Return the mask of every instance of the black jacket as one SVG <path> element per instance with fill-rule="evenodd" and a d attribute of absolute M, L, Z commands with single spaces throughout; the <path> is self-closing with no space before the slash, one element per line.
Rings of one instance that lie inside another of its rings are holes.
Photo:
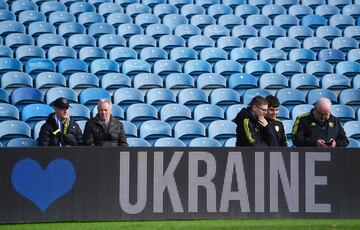
<path fill-rule="evenodd" d="M 256 116 L 252 115 L 250 108 L 243 108 L 237 115 L 234 121 L 237 125 L 237 130 L 236 128 L 237 136 L 236 146 L 267 146 L 267 143 L 265 141 L 265 137 L 272 134 L 271 129 L 270 131 L 269 125 L 264 128 L 259 124 Z"/>
<path fill-rule="evenodd" d="M 271 120 L 273 119 L 267 119 L 269 128 L 272 133 L 271 135 L 267 135 L 264 137 L 266 142 L 268 146 L 280 146 L 287 147 L 287 140 L 283 124 L 279 119 Z"/>
<path fill-rule="evenodd" d="M 62 146 L 77 146 L 82 144 L 82 133 L 80 128 L 76 122 L 75 121 L 75 120 L 70 117 L 70 120 L 68 130 L 66 134 L 64 134 L 60 132 L 56 134 L 53 133 L 58 129 L 58 126 L 55 119 L 55 113 L 51 113 L 46 121 L 46 122 L 41 128 L 38 141 L 40 146 L 60 146 L 60 142 Z"/>
<path fill-rule="evenodd" d="M 100 119 L 98 115 L 96 117 L 87 121 L 85 128 L 83 137 L 83 141 L 84 145 L 107 146 L 128 146 L 124 128 L 122 123 L 116 119 L 114 119 L 111 115 L 110 122 L 109 132 L 106 132 L 105 128 Z"/>
<path fill-rule="evenodd" d="M 314 108 L 311 111 L 302 115 L 298 116 L 294 124 L 292 135 L 293 144 L 298 147 L 302 146 L 315 147 L 317 139 L 323 139 L 324 141 L 328 141 L 333 138 L 336 142 L 336 147 L 346 147 L 349 143 L 348 139 L 339 119 L 331 115 L 327 121 L 322 124 L 316 120 L 313 114 Z"/>

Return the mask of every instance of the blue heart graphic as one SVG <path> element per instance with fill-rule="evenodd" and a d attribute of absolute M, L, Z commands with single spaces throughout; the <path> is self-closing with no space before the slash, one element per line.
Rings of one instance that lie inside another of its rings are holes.
<path fill-rule="evenodd" d="M 62 196 L 71 190 L 75 183 L 76 174 L 73 165 L 68 160 L 62 159 L 58 159 L 51 162 L 46 169 L 42 169 L 38 162 L 28 158 L 29 159 L 24 159 L 17 162 L 12 172 L 12 184 L 15 190 L 33 203 L 43 212 L 54 202 Z"/>

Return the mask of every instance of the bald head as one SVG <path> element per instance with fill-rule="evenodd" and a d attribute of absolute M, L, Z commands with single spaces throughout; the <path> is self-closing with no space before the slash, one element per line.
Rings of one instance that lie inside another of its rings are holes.
<path fill-rule="evenodd" d="M 326 98 L 321 98 L 316 102 L 315 107 L 314 114 L 316 119 L 321 122 L 325 122 L 330 117 L 331 113 L 331 108 L 332 104 L 330 100 Z"/>

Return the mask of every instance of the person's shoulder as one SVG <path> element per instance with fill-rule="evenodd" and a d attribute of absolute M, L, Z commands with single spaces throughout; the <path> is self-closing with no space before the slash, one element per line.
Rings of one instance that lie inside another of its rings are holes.
<path fill-rule="evenodd" d="M 311 116 L 311 112 L 307 112 L 302 114 L 299 115 L 299 117 L 298 115 L 296 119 L 299 120 L 307 119 Z"/>

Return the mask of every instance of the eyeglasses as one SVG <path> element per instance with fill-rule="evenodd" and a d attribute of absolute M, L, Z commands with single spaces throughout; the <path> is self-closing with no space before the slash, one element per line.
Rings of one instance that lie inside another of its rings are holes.
<path fill-rule="evenodd" d="M 319 117 L 323 118 L 327 118 L 330 117 L 330 113 L 320 113 L 320 110 L 319 112 L 316 108 L 315 111 Z"/>
<path fill-rule="evenodd" d="M 256 105 L 256 107 L 262 111 L 262 112 L 266 113 L 268 110 L 269 109 L 264 109 Z"/>

